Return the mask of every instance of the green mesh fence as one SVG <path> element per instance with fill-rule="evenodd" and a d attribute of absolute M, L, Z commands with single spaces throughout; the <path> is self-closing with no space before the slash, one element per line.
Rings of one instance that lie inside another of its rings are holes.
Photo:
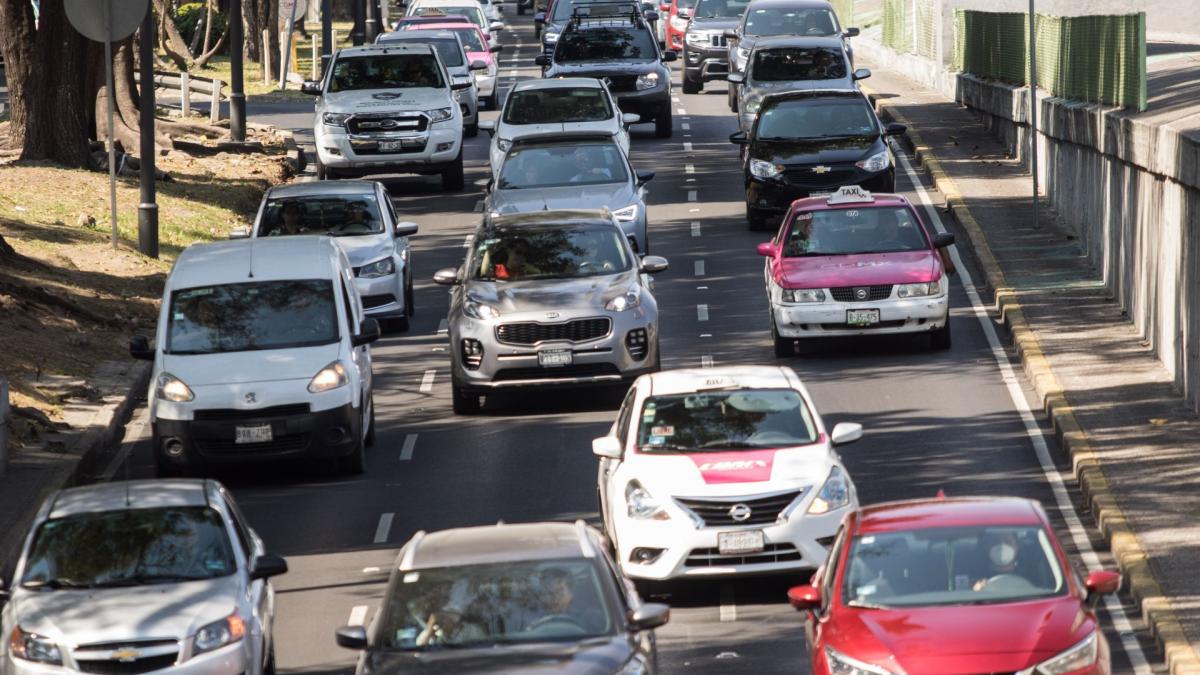
<path fill-rule="evenodd" d="M 917 54 L 932 59 L 938 59 L 937 5 L 933 0 L 883 0 L 882 6 L 883 14 L 883 42 L 896 52 Z"/>
<path fill-rule="evenodd" d="M 933 0 L 915 0 L 914 7 L 916 11 L 915 52 L 919 55 L 929 59 L 939 59 L 937 21 L 937 9 Z"/>

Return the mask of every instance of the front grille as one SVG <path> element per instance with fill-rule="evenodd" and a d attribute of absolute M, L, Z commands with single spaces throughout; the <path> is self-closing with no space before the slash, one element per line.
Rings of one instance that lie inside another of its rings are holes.
<path fill-rule="evenodd" d="M 816 166 L 785 168 L 784 175 L 789 183 L 800 186 L 810 186 L 822 188 L 830 186 L 839 186 L 851 184 L 856 174 L 856 169 L 852 167 L 827 167 L 828 171 L 816 172 Z"/>
<path fill-rule="evenodd" d="M 499 370 L 494 377 L 494 381 L 499 382 L 538 379 L 562 379 L 585 378 L 620 375 L 620 371 L 615 364 L 608 363 L 598 364 L 579 364 L 549 368 L 533 367 L 512 368 Z"/>
<path fill-rule="evenodd" d="M 637 76 L 608 76 L 611 83 L 610 90 L 614 92 L 627 92 L 636 91 L 636 86 Z"/>
<path fill-rule="evenodd" d="M 387 305 L 396 302 L 396 297 L 392 294 L 379 294 L 375 295 L 370 295 L 362 296 L 361 300 L 364 310 L 367 310 Z"/>
<path fill-rule="evenodd" d="M 722 34 L 713 34 L 710 36 L 711 46 L 714 47 L 719 47 L 723 48 L 728 46 L 728 42 L 726 37 Z"/>
<path fill-rule="evenodd" d="M 413 145 L 405 145 L 399 148 L 386 150 L 381 150 L 379 143 L 372 141 L 365 142 L 355 141 L 351 141 L 351 146 L 355 154 L 360 156 L 379 155 L 392 155 L 422 153 L 426 148 L 427 142 L 423 139 L 419 144 Z"/>
<path fill-rule="evenodd" d="M 501 324 L 494 329 L 498 342 L 516 345 L 532 345 L 549 341 L 568 341 L 576 343 L 599 339 L 608 335 L 611 329 L 611 318 L 601 317 L 554 323 L 528 322 Z"/>
<path fill-rule="evenodd" d="M 391 133 L 400 132 L 414 132 L 425 131 L 429 125 L 428 119 L 425 115 L 397 114 L 355 114 L 346 121 L 347 130 L 353 134 Z"/>
<path fill-rule="evenodd" d="M 675 497 L 677 502 L 700 518 L 706 527 L 756 525 L 770 524 L 776 522 L 781 512 L 805 491 L 798 490 L 773 495 L 748 499 L 726 499 L 718 500 L 683 498 Z M 739 521 L 733 519 L 729 512 L 734 505 L 746 505 L 751 511 L 749 518 Z"/>
<path fill-rule="evenodd" d="M 878 301 L 886 299 L 891 296 L 893 285 L 888 284 L 886 285 L 877 285 L 853 287 L 838 287 L 830 289 L 833 299 L 839 302 L 855 302 Z M 859 290 L 865 290 L 868 297 L 860 297 Z"/>
<path fill-rule="evenodd" d="M 705 548 L 693 549 L 685 560 L 685 567 L 703 567 L 793 562 L 802 560 L 802 555 L 792 544 L 765 544 L 763 552 L 729 555 L 721 555 L 718 548 Z"/>
<path fill-rule="evenodd" d="M 170 667 L 175 663 L 177 656 L 176 652 L 163 655 L 146 657 L 127 662 L 112 660 L 89 660 L 77 659 L 77 664 L 81 672 L 102 675 L 135 675 L 154 671 Z"/>
<path fill-rule="evenodd" d="M 275 437 L 272 441 L 261 443 L 237 443 L 231 439 L 196 439 L 195 443 L 199 451 L 204 454 L 279 454 L 304 450 L 309 444 L 309 433 L 292 435 Z"/>
<path fill-rule="evenodd" d="M 838 331 L 847 330 L 866 330 L 886 328 L 894 328 L 904 326 L 905 320 L 897 320 L 881 321 L 875 324 L 869 325 L 852 325 L 844 323 L 820 323 L 821 329 Z"/>
<path fill-rule="evenodd" d="M 178 641 L 170 639 L 152 639 L 88 644 L 77 647 L 74 654 L 80 672 L 104 675 L 134 675 L 163 669 L 174 665 L 178 655 Z M 140 656 L 132 660 L 123 661 L 113 657 L 116 653 L 131 649 L 139 652 Z"/>
<path fill-rule="evenodd" d="M 194 414 L 194 421 L 232 421 L 247 420 L 277 417 L 288 417 L 310 413 L 311 409 L 308 403 L 275 406 L 251 410 L 231 409 L 214 409 L 196 410 Z"/>

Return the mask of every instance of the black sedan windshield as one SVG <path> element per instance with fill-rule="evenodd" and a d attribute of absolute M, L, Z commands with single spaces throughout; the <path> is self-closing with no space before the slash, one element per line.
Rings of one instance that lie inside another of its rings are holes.
<path fill-rule="evenodd" d="M 539 229 L 511 230 L 478 237 L 473 254 L 472 279 L 484 281 L 512 281 L 572 278 L 616 274 L 630 269 L 631 259 L 622 235 L 617 229 L 597 228 L 537 228 Z"/>
<path fill-rule="evenodd" d="M 638 433 L 638 445 L 642 452 L 705 451 L 722 451 L 757 448 L 775 448 L 810 444 L 817 440 L 817 432 L 811 415 L 803 399 L 794 390 L 743 390 L 706 392 L 649 397 L 644 405 Z"/>
<path fill-rule="evenodd" d="M 927 250 L 930 245 L 912 212 L 908 208 L 898 206 L 854 209 L 823 210 L 798 214 L 787 234 L 783 252 L 784 257 L 798 257 L 879 253 Z"/>
<path fill-rule="evenodd" d="M 182 289 L 172 293 L 167 336 L 167 354 L 205 354 L 314 346 L 333 343 L 339 339 L 337 316 L 332 283 L 327 279 L 244 283 Z"/>
<path fill-rule="evenodd" d="M 499 189 L 524 189 L 625 182 L 629 180 L 625 161 L 618 147 L 612 141 L 600 143 L 587 143 L 521 146 L 511 150 L 503 163 L 498 183 Z"/>
<path fill-rule="evenodd" d="M 797 9 L 781 7 L 751 9 L 745 16 L 744 34 L 758 36 L 798 35 L 805 36 L 831 36 L 837 32 L 837 25 L 832 12 L 827 9 Z"/>
<path fill-rule="evenodd" d="M 440 88 L 445 85 L 435 57 L 430 54 L 381 54 L 346 57 L 336 59 L 329 92 L 381 89 L 416 88 Z"/>
<path fill-rule="evenodd" d="M 865 101 L 857 97 L 846 97 L 834 99 L 815 100 L 811 99 L 790 99 L 766 104 L 760 112 L 756 134 L 759 140 L 783 140 L 861 136 L 879 133 L 873 112 Z"/>
<path fill-rule="evenodd" d="M 653 39 L 649 31 L 623 28 L 591 28 L 586 30 L 568 31 L 560 37 L 554 57 L 555 61 L 566 62 L 607 60 L 651 60 L 657 58 L 658 54 L 653 44 Z"/>
<path fill-rule="evenodd" d="M 839 79 L 847 77 L 847 66 L 844 54 L 840 49 L 828 48 L 775 48 L 756 52 L 751 71 L 752 80 L 766 82 Z"/>
<path fill-rule="evenodd" d="M 384 231 L 379 206 L 373 194 L 357 194 L 341 196 L 327 196 L 303 198 L 273 199 L 266 203 L 257 236 L 271 236 L 317 234 L 333 236 L 348 236 L 378 234 Z"/>

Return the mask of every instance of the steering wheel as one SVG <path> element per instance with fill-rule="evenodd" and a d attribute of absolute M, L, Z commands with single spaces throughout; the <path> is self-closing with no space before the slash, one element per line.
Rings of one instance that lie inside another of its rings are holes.
<path fill-rule="evenodd" d="M 1021 590 L 1034 587 L 1027 579 L 1019 575 L 1011 573 L 1003 573 L 987 578 L 984 588 L 987 589 L 997 588 L 1014 590 Z"/>
<path fill-rule="evenodd" d="M 572 627 L 578 630 L 579 633 L 586 633 L 587 629 L 576 619 L 568 615 L 560 614 L 555 614 L 543 617 L 535 621 L 526 628 L 526 631 L 536 630 L 554 624 L 568 624 Z"/>

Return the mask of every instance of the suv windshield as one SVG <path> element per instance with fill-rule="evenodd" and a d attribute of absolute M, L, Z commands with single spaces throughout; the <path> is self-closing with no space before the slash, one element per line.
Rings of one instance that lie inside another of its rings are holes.
<path fill-rule="evenodd" d="M 197 507 L 148 508 L 78 514 L 45 521 L 36 530 L 20 583 L 25 587 L 50 589 L 140 585 L 209 579 L 231 575 L 236 571 L 233 553 L 221 516 L 211 508 Z"/>
<path fill-rule="evenodd" d="M 386 44 L 406 43 L 423 44 L 431 44 L 436 48 L 442 61 L 448 69 L 465 66 L 464 51 L 457 38 L 442 37 L 438 38 L 425 36 L 417 34 L 409 38 L 406 34 L 410 31 L 405 31 L 394 37 L 386 38 L 381 41 Z"/>
<path fill-rule="evenodd" d="M 638 434 L 638 449 L 647 453 L 683 451 L 692 452 L 785 447 L 811 444 L 817 441 L 817 432 L 811 414 L 799 393 L 789 389 L 752 389 L 655 396 L 648 398 L 643 407 Z"/>
<path fill-rule="evenodd" d="M 1066 581 L 1053 546 L 1042 527 L 1034 526 L 932 528 L 857 536 L 851 543 L 850 556 L 844 569 L 843 601 L 852 606 L 883 608 L 1003 603 L 1060 595 L 1066 592 Z"/>
<path fill-rule="evenodd" d="M 471 278 L 475 280 L 504 282 L 543 279 L 564 279 L 617 274 L 631 269 L 631 258 L 621 232 L 616 229 L 595 227 L 517 229 L 482 234 L 475 244 L 471 266 Z"/>
<path fill-rule="evenodd" d="M 878 130 L 873 112 L 865 101 L 857 97 L 846 97 L 834 99 L 815 100 L 810 98 L 788 99 L 766 104 L 759 113 L 756 135 L 757 140 L 786 140 L 859 136 L 877 134 Z"/>
<path fill-rule="evenodd" d="M 569 30 L 560 37 L 553 59 L 560 62 L 610 60 L 652 60 L 658 57 L 653 41 L 653 37 L 649 31 L 635 28 L 603 27 Z"/>
<path fill-rule="evenodd" d="M 839 79 L 847 77 L 846 59 L 840 49 L 829 48 L 775 48 L 767 50 L 757 50 L 751 70 L 752 80 L 769 82 L 790 81 Z"/>
<path fill-rule="evenodd" d="M 373 194 L 357 194 L 353 195 L 272 199 L 265 205 L 257 236 L 270 236 L 316 234 L 335 236 L 347 236 L 377 234 L 385 232 L 378 204 Z"/>
<path fill-rule="evenodd" d="M 341 57 L 336 60 L 329 88 L 329 92 L 381 89 L 416 88 L 441 88 L 445 86 L 440 69 L 433 54 L 375 54 Z"/>
<path fill-rule="evenodd" d="M 616 145 L 610 141 L 601 143 L 582 143 L 524 146 L 519 145 L 510 151 L 502 165 L 497 187 L 502 190 L 555 187 L 626 182 L 628 177 L 624 158 Z"/>
<path fill-rule="evenodd" d="M 741 17 L 750 0 L 700 0 L 698 1 L 692 18 L 703 19 L 726 18 L 737 18 Z"/>
<path fill-rule="evenodd" d="M 205 354 L 315 346 L 334 343 L 339 339 L 337 316 L 332 282 L 318 279 L 242 283 L 184 289 L 172 292 L 165 353 L 174 354 Z"/>
<path fill-rule="evenodd" d="M 391 582 L 373 647 L 385 650 L 417 650 L 492 646 L 498 644 L 585 640 L 614 634 L 616 627 L 610 607 L 609 592 L 591 562 L 572 559 L 553 559 L 534 562 L 512 562 L 427 569 L 396 574 Z"/>
<path fill-rule="evenodd" d="M 577 123 L 604 121 L 612 118 L 613 114 L 607 97 L 601 89 L 590 87 L 581 88 L 564 88 L 536 89 L 512 92 L 508 97 L 503 115 L 503 121 L 507 124 Z"/>
<path fill-rule="evenodd" d="M 783 257 L 803 257 L 896 252 L 926 250 L 930 247 L 918 222 L 911 210 L 903 206 L 854 209 L 821 210 L 797 214 L 783 242 Z"/>
<path fill-rule="evenodd" d="M 837 23 L 832 11 L 828 9 L 797 9 L 782 7 L 753 8 L 746 13 L 743 31 L 745 35 L 762 36 L 790 35 L 811 36 L 830 36 L 837 33 Z"/>

